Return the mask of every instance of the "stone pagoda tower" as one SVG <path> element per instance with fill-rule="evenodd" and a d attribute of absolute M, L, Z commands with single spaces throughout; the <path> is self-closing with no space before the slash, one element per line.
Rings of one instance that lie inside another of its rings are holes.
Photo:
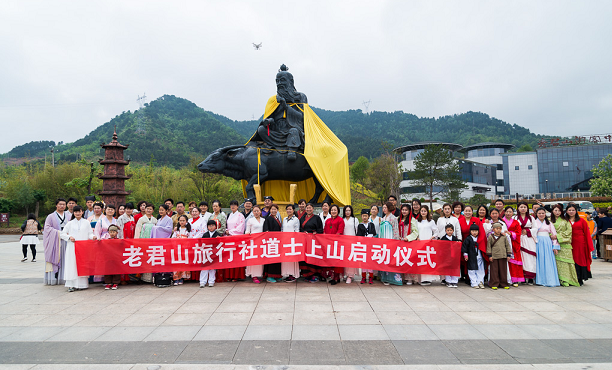
<path fill-rule="evenodd" d="M 125 180 L 129 179 L 131 175 L 125 175 L 125 166 L 129 164 L 130 160 L 125 160 L 123 151 L 127 149 L 129 145 L 122 145 L 117 140 L 116 125 L 111 143 L 100 145 L 105 151 L 105 158 L 98 160 L 100 164 L 104 165 L 104 174 L 98 174 L 97 177 L 103 180 L 103 189 L 98 192 L 105 204 L 111 204 L 117 207 L 121 204 L 125 204 L 126 196 L 131 193 L 125 190 Z"/>

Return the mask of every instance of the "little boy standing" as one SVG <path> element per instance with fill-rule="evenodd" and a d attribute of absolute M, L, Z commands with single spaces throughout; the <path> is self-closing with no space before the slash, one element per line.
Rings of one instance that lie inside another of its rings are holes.
<path fill-rule="evenodd" d="M 512 258 L 512 248 L 507 238 L 501 234 L 502 226 L 499 222 L 492 225 L 493 233 L 487 238 L 487 254 L 490 260 L 490 270 L 489 285 L 493 290 L 497 290 L 499 286 L 505 289 L 509 289 L 507 281 L 507 263 L 508 259 Z"/>
<path fill-rule="evenodd" d="M 204 288 L 208 282 L 209 287 L 213 287 L 215 283 L 216 275 L 216 269 L 211 269 L 209 270 L 201 270 L 200 275 L 200 288 Z M 217 225 L 216 220 L 207 220 L 207 230 L 202 236 L 202 238 L 216 238 L 222 236 L 216 231 Z"/>
<path fill-rule="evenodd" d="M 451 224 L 447 224 L 445 227 L 445 234 L 441 239 L 441 240 L 452 241 L 459 241 L 459 240 L 454 234 L 454 226 Z M 452 276 L 447 275 L 445 278 L 446 282 L 446 286 L 450 288 L 457 288 L 458 284 L 459 276 Z"/>
<path fill-rule="evenodd" d="M 375 226 L 369 219 L 370 212 L 369 209 L 361 209 L 361 216 L 362 222 L 358 226 L 356 236 L 369 237 L 373 237 L 376 235 L 376 231 Z M 366 284 L 367 273 L 371 274 L 368 281 L 369 284 L 373 284 L 373 269 L 362 269 L 362 277 L 361 284 Z"/>
<path fill-rule="evenodd" d="M 484 278 L 485 274 L 484 263 L 481 252 L 478 245 L 479 226 L 473 223 L 470 227 L 470 235 L 463 240 L 462 249 L 462 253 L 467 264 L 468 272 L 472 288 L 476 288 L 484 289 Z"/>
<path fill-rule="evenodd" d="M 120 273 L 115 275 L 104 275 L 105 290 L 110 290 L 108 289 L 116 290 L 118 289 L 118 285 L 121 281 L 121 277 Z M 103 239 L 118 239 L 119 227 L 115 225 L 110 225 L 108 229 L 108 234 L 103 237 Z"/>

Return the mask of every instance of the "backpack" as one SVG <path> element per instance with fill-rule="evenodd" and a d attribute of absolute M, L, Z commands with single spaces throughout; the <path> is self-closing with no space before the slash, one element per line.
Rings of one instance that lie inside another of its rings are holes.
<path fill-rule="evenodd" d="M 162 288 L 169 287 L 172 285 L 172 276 L 174 276 L 170 273 L 155 273 L 153 278 L 153 282 L 155 286 Z"/>

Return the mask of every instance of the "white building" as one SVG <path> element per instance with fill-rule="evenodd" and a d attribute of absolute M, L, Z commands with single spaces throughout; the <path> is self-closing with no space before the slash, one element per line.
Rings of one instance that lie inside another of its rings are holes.
<path fill-rule="evenodd" d="M 503 160 L 504 174 L 504 178 L 508 179 L 507 182 L 508 188 L 506 194 L 519 194 L 519 196 L 526 196 L 540 193 L 539 189 L 538 168 L 538 156 L 537 152 L 519 152 L 515 153 L 504 153 L 500 155 Z"/>

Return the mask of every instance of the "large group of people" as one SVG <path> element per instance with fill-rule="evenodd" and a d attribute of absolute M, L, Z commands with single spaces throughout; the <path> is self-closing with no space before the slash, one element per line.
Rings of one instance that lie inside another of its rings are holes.
<path fill-rule="evenodd" d="M 172 285 L 180 285 L 189 280 L 198 281 L 201 288 L 225 281 L 241 281 L 250 278 L 253 283 L 295 282 L 299 277 L 312 284 L 321 281 L 334 285 L 342 281 L 350 284 L 356 279 L 363 284 L 373 284 L 377 277 L 384 285 L 430 285 L 435 281 L 454 289 L 462 281 L 476 289 L 484 289 L 486 284 L 492 289 L 516 287 L 520 284 L 548 286 L 580 286 L 591 277 L 591 262 L 594 255 L 593 231 L 588 222 L 579 216 L 577 205 L 555 205 L 550 212 L 536 204 L 531 211 L 527 203 L 520 202 L 516 210 L 498 199 L 490 209 L 483 205 L 477 208 L 458 202 L 444 204 L 439 212 L 433 212 L 417 199 L 398 205 L 397 198 L 390 196 L 380 209 L 375 205 L 356 214 L 351 205 L 344 206 L 323 202 L 320 214 L 314 214 L 315 206 L 302 199 L 297 204 L 284 206 L 287 217 L 282 217 L 273 197 L 265 196 L 263 205 L 255 205 L 251 199 L 245 199 L 242 212 L 236 199 L 230 202 L 230 210 L 226 215 L 219 200 L 212 201 L 210 210 L 207 202 L 175 202 L 170 198 L 157 207 L 145 201 L 117 206 L 96 201 L 94 197 L 87 197 L 85 207 L 78 206 L 75 198 L 57 199 L 55 211 L 46 218 L 43 234 L 45 261 L 45 284 L 64 284 L 71 291 L 87 288 L 90 282 L 104 282 L 105 289 L 113 290 L 130 281 L 153 282 L 153 274 L 93 276 L 77 276 L 74 242 L 79 240 L 147 238 L 210 238 L 267 232 L 303 232 L 315 234 L 331 234 L 393 239 L 407 242 L 438 239 L 461 243 L 460 276 L 423 275 L 338 267 L 323 267 L 303 262 L 287 262 L 217 270 L 172 271 Z M 28 244 L 35 256 L 36 237 L 41 227 L 32 214 L 24 224 L 22 242 L 25 262 Z M 599 210 L 597 225 L 611 225 L 607 210 Z"/>

